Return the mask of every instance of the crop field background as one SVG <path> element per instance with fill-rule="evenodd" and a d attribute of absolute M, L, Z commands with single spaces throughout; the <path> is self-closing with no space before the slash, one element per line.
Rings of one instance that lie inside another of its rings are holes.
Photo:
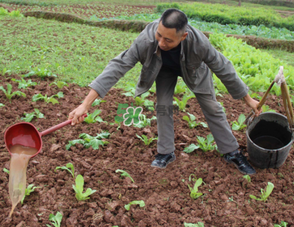
<path fill-rule="evenodd" d="M 284 72 L 293 104 L 294 78 L 294 53 L 281 46 L 274 49 L 266 47 L 256 48 L 233 36 L 248 36 L 252 40 L 263 37 L 269 42 L 293 45 L 294 37 L 292 26 L 293 8 L 259 5 L 243 2 L 238 11 L 253 12 L 240 23 L 241 16 L 229 18 L 229 13 L 221 14 L 214 11 L 227 12 L 236 10 L 238 1 L 228 1 L 224 4 L 208 4 L 180 1 L 176 2 L 151 0 L 107 1 L 50 0 L 46 1 L 28 0 L 0 0 L 0 125 L 2 136 L 0 140 L 0 192 L 1 226 L 40 226 L 53 225 L 48 216 L 59 213 L 62 217 L 61 226 L 188 226 L 270 226 L 279 225 L 294 226 L 294 199 L 293 195 L 294 179 L 293 145 L 283 166 L 277 169 L 256 169 L 258 174 L 246 179 L 231 165 L 224 163 L 215 146 L 208 150 L 192 147 L 200 143 L 199 137 L 208 138 L 211 131 L 202 124 L 206 122 L 198 103 L 180 78 L 176 88 L 174 106 L 182 107 L 175 116 L 175 140 L 177 160 L 164 170 L 152 169 L 150 165 L 156 153 L 156 114 L 146 106 L 154 107 L 156 102 L 154 85 L 146 97 L 133 98 L 134 90 L 142 67 L 139 63 L 121 79 L 103 100 L 99 100 L 90 110 L 91 115 L 86 122 L 74 127 L 68 126 L 43 138 L 44 145 L 41 153 L 28 162 L 27 185 L 32 184 L 39 187 L 25 197 L 24 203 L 17 206 L 12 217 L 7 218 L 11 207 L 8 190 L 10 156 L 6 149 L 3 136 L 7 127 L 22 121 L 30 121 L 41 131 L 66 120 L 69 112 L 80 104 L 89 91 L 88 84 L 101 73 L 110 60 L 129 47 L 139 34 L 137 30 L 114 29 L 77 23 L 24 16 L 26 12 L 39 11 L 50 12 L 54 15 L 73 16 L 88 21 L 100 22 L 117 20 L 126 23 L 137 21 L 150 22 L 160 17 L 162 10 L 169 7 L 178 7 L 189 15 L 189 23 L 203 32 L 210 32 L 209 41 L 232 62 L 239 76 L 250 88 L 250 95 L 259 100 L 272 82 L 278 72 L 280 66 L 284 66 Z M 218 101 L 223 105 L 229 123 L 232 127 L 243 116 L 251 112 L 241 100 L 233 100 L 215 74 L 214 81 Z M 117 121 L 119 104 L 143 106 L 145 116 L 144 127 L 125 126 Z M 263 108 L 264 112 L 273 111 L 285 115 L 280 87 L 275 84 Z M 72 187 L 78 174 L 83 176 L 86 188 L 96 190 L 87 200 L 79 201 Z M 232 131 L 246 155 L 246 128 Z M 266 189 L 268 182 L 274 184 L 273 193 L 263 201 L 253 200 L 251 194 L 259 198 L 261 189 Z M 197 192 L 203 193 L 197 198 L 192 198 L 190 189 L 200 177 L 203 181 Z M 72 175 L 66 170 L 55 169 L 71 162 L 75 168 Z M 118 170 L 125 170 L 133 179 L 119 174 Z M 187 119 L 190 114 L 195 116 L 194 126 Z M 203 4 L 203 16 L 195 9 Z M 143 135 L 150 139 L 149 144 L 143 140 Z M 266 24 L 259 23 L 267 17 Z M 129 203 L 130 209 L 125 208 Z M 230 19 L 230 23 L 223 22 Z"/>

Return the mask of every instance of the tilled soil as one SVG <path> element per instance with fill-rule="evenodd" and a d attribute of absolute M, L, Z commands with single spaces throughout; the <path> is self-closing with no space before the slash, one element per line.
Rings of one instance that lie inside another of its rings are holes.
<path fill-rule="evenodd" d="M 156 154 L 156 141 L 147 147 L 135 134 L 157 137 L 156 121 L 152 121 L 151 125 L 141 128 L 113 125 L 119 103 L 133 104 L 135 99 L 123 95 L 121 89 L 111 89 L 100 105 L 91 108 L 90 113 L 98 108 L 103 111 L 99 115 L 106 123 L 80 124 L 76 126 L 67 126 L 43 137 L 43 148 L 40 154 L 30 160 L 27 169 L 27 184 L 33 184 L 40 187 L 25 198 L 23 205 L 18 204 L 11 218 L 8 217 L 11 207 L 8 191 L 9 175 L 1 170 L 10 168 L 10 156 L 4 144 L 4 131 L 10 126 L 18 122 L 25 112 L 30 113 L 36 108 L 45 115 L 45 119 L 33 119 L 32 123 L 40 132 L 66 120 L 69 112 L 79 105 L 90 89 L 82 88 L 74 84 L 59 89 L 54 85 L 48 86 L 53 80 L 32 78 L 38 85 L 24 89 L 17 89 L 17 83 L 10 80 L 14 78 L 21 79 L 16 75 L 5 78 L 2 74 L 0 84 L 6 88 L 6 83 L 13 84 L 13 91 L 20 90 L 26 94 L 26 98 L 15 96 L 9 101 L 0 90 L 0 100 L 5 106 L 0 108 L 0 126 L 1 130 L 0 145 L 0 161 L 1 165 L 0 178 L 0 226 L 43 226 L 50 224 L 49 215 L 61 212 L 63 217 L 61 226 L 149 226 L 183 226 L 184 222 L 189 223 L 203 222 L 207 226 L 269 226 L 286 221 L 289 226 L 294 226 L 294 198 L 293 193 L 294 173 L 293 148 L 284 164 L 278 169 L 257 169 L 257 175 L 251 176 L 251 182 L 247 182 L 233 165 L 225 163 L 220 155 L 216 150 L 205 152 L 199 149 L 189 154 L 183 152 L 183 149 L 192 143 L 197 144 L 197 136 L 205 137 L 210 133 L 209 129 L 200 126 L 189 130 L 187 122 L 181 119 L 188 112 L 197 116 L 197 122 L 206 122 L 195 97 L 189 100 L 185 111 L 174 114 L 175 128 L 176 161 L 163 170 L 149 167 Z M 86 149 L 80 143 L 67 150 L 65 148 L 69 141 L 77 139 L 82 132 L 93 136 L 106 130 L 112 134 L 105 141 L 110 142 L 96 150 L 91 147 Z M 64 170 L 54 170 L 58 166 L 64 166 L 71 162 L 75 168 L 75 174 L 82 174 L 85 180 L 84 189 L 90 188 L 97 191 L 84 201 L 77 201 L 72 185 L 76 182 L 70 173 Z M 250 111 L 241 100 L 233 100 L 229 95 L 217 96 L 218 101 L 224 104 L 229 124 L 238 119 L 241 113 L 247 115 Z M 64 92 L 64 98 L 59 99 L 59 104 L 46 103 L 42 101 L 32 102 L 32 96 L 39 93 L 50 96 L 60 91 Z M 195 200 L 191 198 L 188 185 L 193 186 L 194 182 L 188 180 L 191 174 L 205 182 L 198 188 L 203 195 Z M 270 181 L 276 186 L 266 202 L 250 199 L 250 195 L 260 196 L 260 190 L 265 188 Z M 281 98 L 270 94 L 266 102 L 269 107 L 280 113 L 284 113 Z M 246 136 L 244 131 L 233 131 L 242 148 L 246 153 Z M 135 200 L 144 200 L 145 208 L 133 204 L 128 212 L 124 206 Z M 134 180 L 134 183 L 128 178 L 116 173 L 117 169 L 126 170 Z M 156 115 L 144 108 L 143 114 Z M 147 98 L 156 102 L 155 94 Z"/>

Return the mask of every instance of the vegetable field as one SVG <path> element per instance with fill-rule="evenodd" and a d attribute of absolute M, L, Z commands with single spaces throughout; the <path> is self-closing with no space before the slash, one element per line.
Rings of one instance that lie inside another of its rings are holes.
<path fill-rule="evenodd" d="M 0 27 L 3 33 L 0 39 L 0 124 L 1 132 L 0 147 L 0 227 L 82 226 L 121 227 L 152 227 L 161 226 L 184 227 L 263 226 L 267 227 L 294 226 L 294 162 L 293 145 L 284 164 L 278 169 L 256 169 L 257 174 L 252 176 L 244 176 L 231 164 L 225 163 L 218 150 L 196 98 L 189 92 L 180 78 L 175 89 L 174 104 L 175 153 L 177 159 L 164 170 L 150 167 L 156 153 L 157 134 L 155 105 L 156 95 L 153 86 L 147 94 L 134 98 L 134 89 L 141 67 L 138 63 L 119 83 L 117 87 L 111 89 L 103 100 L 95 100 L 84 123 L 74 126 L 68 125 L 52 133 L 42 137 L 43 147 L 41 153 L 29 160 L 27 171 L 27 187 L 25 196 L 15 209 L 11 218 L 8 217 L 11 207 L 8 188 L 10 164 L 10 155 L 5 147 L 4 134 L 8 127 L 19 122 L 30 122 L 41 132 L 66 120 L 70 111 L 80 104 L 89 91 L 87 84 L 101 72 L 109 60 L 128 47 L 138 34 L 71 23 L 63 23 L 58 21 L 23 17 L 18 13 L 2 17 L 0 12 Z M 286 63 L 235 39 L 218 34 L 209 37 L 213 45 L 231 60 L 241 78 L 250 88 L 251 96 L 259 100 L 275 77 L 280 65 L 284 65 L 286 80 L 292 95 L 294 89 L 293 68 Z M 222 105 L 228 120 L 243 152 L 247 157 L 246 131 L 245 118 L 251 111 L 243 101 L 232 99 L 218 79 L 214 77 L 217 99 Z M 155 6 L 116 6 L 100 3 L 101 8 L 91 9 L 91 4 L 62 6 L 57 4 L 42 7 L 51 7 L 51 11 L 72 13 L 87 18 L 94 14 L 101 18 L 105 17 L 149 15 Z M 263 107 L 263 111 L 273 111 L 285 115 L 279 86 L 274 86 Z M 38 10 L 39 5 L 10 5 L 12 9 Z M 140 121 L 134 117 L 137 107 L 142 107 Z M 125 123 L 123 117 L 128 107 L 133 110 Z"/>

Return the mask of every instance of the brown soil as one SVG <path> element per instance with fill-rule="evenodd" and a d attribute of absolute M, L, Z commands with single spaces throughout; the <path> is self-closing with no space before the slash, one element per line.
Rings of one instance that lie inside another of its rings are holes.
<path fill-rule="evenodd" d="M 217 151 L 203 152 L 199 149 L 189 154 L 184 153 L 183 149 L 192 143 L 197 144 L 196 136 L 205 136 L 211 132 L 201 126 L 194 129 L 189 129 L 186 122 L 182 120 L 185 112 L 179 112 L 175 117 L 175 127 L 176 161 L 163 170 L 149 167 L 156 153 L 156 143 L 147 146 L 135 136 L 145 134 L 150 138 L 157 136 L 156 121 L 144 128 L 140 128 L 112 125 L 105 123 L 96 123 L 89 125 L 84 122 L 76 126 L 67 126 L 43 137 L 43 147 L 42 152 L 30 160 L 27 171 L 27 183 L 42 187 L 26 197 L 23 205 L 18 204 L 11 218 L 7 218 L 11 208 L 8 192 L 8 174 L 2 171 L 3 167 L 9 169 L 10 156 L 5 147 L 4 136 L 0 137 L 0 210 L 0 226 L 6 227 L 11 226 L 44 226 L 49 223 L 49 214 L 63 213 L 62 226 L 148 226 L 183 226 L 183 222 L 190 223 L 204 222 L 206 226 L 268 226 L 285 221 L 294 227 L 294 202 L 293 191 L 294 173 L 293 148 L 284 164 L 278 169 L 257 169 L 257 174 L 251 177 L 252 182 L 248 183 L 233 165 L 226 164 Z M 69 112 L 81 103 L 90 88 L 82 88 L 72 84 L 61 89 L 49 85 L 52 81 L 48 80 L 42 81 L 36 78 L 31 78 L 39 84 L 27 89 L 21 89 L 28 97 L 15 97 L 9 102 L 1 91 L 0 100 L 5 106 L 0 108 L 0 124 L 1 132 L 3 136 L 6 128 L 18 122 L 25 112 L 30 113 L 36 108 L 45 114 L 46 119 L 33 119 L 32 124 L 42 131 L 66 120 Z M 133 103 L 133 98 L 122 95 L 123 90 L 111 89 L 100 106 L 92 107 L 90 113 L 97 108 L 102 109 L 101 118 L 110 123 L 114 121 L 119 103 Z M 66 170 L 54 170 L 58 166 L 64 166 L 70 162 L 74 164 L 76 174 L 82 174 L 85 179 L 85 187 L 97 190 L 87 201 L 77 201 L 73 188 L 74 180 Z M 106 130 L 112 134 L 106 139 L 110 143 L 96 150 L 90 148 L 86 149 L 81 145 L 72 146 L 69 151 L 65 149 L 68 141 L 77 139 L 82 132 L 93 136 Z M 226 108 L 228 122 L 235 121 L 242 112 L 247 115 L 250 110 L 239 100 L 233 100 L 228 94 L 217 98 Z M 196 200 L 190 199 L 188 184 L 193 185 L 188 179 L 191 173 L 205 182 L 198 189 L 204 195 Z M 64 92 L 64 98 L 59 100 L 60 104 L 46 103 L 42 101 L 32 102 L 32 95 L 39 93 L 50 96 L 60 91 Z M 260 196 L 260 189 L 266 187 L 268 181 L 276 185 L 267 202 L 253 201 L 248 195 Z M 206 122 L 196 99 L 190 99 L 186 107 L 186 111 L 195 115 L 198 121 Z M 271 95 L 265 103 L 278 112 L 283 113 L 281 98 Z M 240 132 L 233 131 L 241 146 L 246 152 L 246 140 L 245 131 Z M 133 204 L 128 212 L 123 206 L 135 200 L 143 200 L 147 206 L 142 208 Z M 118 168 L 124 170 L 131 175 L 135 183 L 115 172 Z M 7 77 L 0 77 L 5 88 L 7 82 L 13 84 L 13 91 L 17 90 L 17 84 Z M 143 114 L 153 114 L 144 109 Z M 155 96 L 151 95 L 149 99 L 155 101 Z"/>

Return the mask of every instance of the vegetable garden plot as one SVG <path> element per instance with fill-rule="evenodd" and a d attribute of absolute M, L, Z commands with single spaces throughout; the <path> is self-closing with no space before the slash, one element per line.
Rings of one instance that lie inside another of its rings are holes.
<path fill-rule="evenodd" d="M 16 205 L 12 218 L 8 218 L 11 207 L 8 192 L 8 173 L 1 170 L 9 168 L 10 156 L 5 147 L 3 135 L 0 139 L 0 158 L 1 162 L 0 183 L 0 192 L 1 226 L 41 226 L 52 225 L 53 215 L 62 216 L 61 226 L 184 226 L 184 223 L 195 223 L 202 222 L 206 226 L 269 226 L 286 221 L 289 227 L 293 225 L 294 208 L 293 189 L 294 176 L 293 149 L 282 167 L 278 169 L 257 169 L 257 174 L 245 179 L 233 165 L 225 164 L 216 150 L 204 152 L 199 148 L 188 154 L 182 151 L 193 143 L 197 145 L 199 137 L 208 138 L 210 131 L 201 124 L 191 128 L 183 117 L 188 116 L 192 120 L 190 113 L 196 117 L 196 121 L 206 123 L 196 98 L 189 99 L 183 111 L 174 114 L 175 122 L 175 142 L 177 159 L 164 170 L 149 167 L 156 153 L 156 139 L 148 145 L 135 135 L 157 138 L 156 121 L 152 120 L 149 125 L 141 128 L 114 124 L 119 104 L 130 105 L 136 101 L 131 97 L 123 95 L 124 90 L 112 89 L 101 103 L 91 108 L 90 115 L 97 109 L 101 110 L 99 115 L 103 121 L 88 124 L 85 122 L 76 126 L 67 126 L 43 138 L 43 151 L 29 161 L 27 172 L 27 185 L 34 184 L 21 204 Z M 24 113 L 34 113 L 32 123 L 41 131 L 67 119 L 68 113 L 80 103 L 89 90 L 72 84 L 59 88 L 48 79 L 42 80 L 33 77 L 29 78 L 38 84 L 25 88 L 18 88 L 18 83 L 1 75 L 1 84 L 6 89 L 8 83 L 12 85 L 12 92 L 19 91 L 25 93 L 26 97 L 14 95 L 9 101 L 2 90 L 0 96 L 2 106 L 0 110 L 0 123 L 2 135 L 8 126 L 21 121 L 20 117 L 25 117 Z M 237 120 L 242 113 L 246 115 L 251 111 L 239 100 L 234 100 L 228 95 L 216 96 L 224 107 L 230 124 Z M 272 95 L 265 101 L 269 108 L 283 114 L 282 99 Z M 245 128 L 240 131 L 233 131 L 242 148 L 246 151 Z M 55 104 L 41 100 L 32 101 L 33 96 L 37 94 L 54 98 L 59 102 Z M 274 188 L 267 198 L 259 201 L 253 198 L 262 198 L 261 189 L 267 192 L 267 187 L 273 183 Z M 198 196 L 192 198 L 190 189 L 196 189 L 195 184 L 200 177 L 203 181 L 196 184 Z M 144 107 L 142 112 L 149 118 L 156 115 Z M 154 93 L 145 98 L 156 102 Z M 63 97 L 55 97 L 59 92 L 63 92 Z M 177 100 L 182 100 L 181 94 L 176 94 Z M 76 143 L 69 145 L 73 140 L 84 140 Z M 77 197 L 73 184 L 80 193 Z M 40 112 L 45 118 L 38 118 Z M 81 174 L 84 183 L 82 188 L 81 178 Z M 88 198 L 85 200 L 78 200 L 78 198 Z M 87 195 L 87 189 L 91 189 Z M 99 143 L 96 139 L 104 142 Z M 18 80 L 18 76 L 13 77 Z"/>

